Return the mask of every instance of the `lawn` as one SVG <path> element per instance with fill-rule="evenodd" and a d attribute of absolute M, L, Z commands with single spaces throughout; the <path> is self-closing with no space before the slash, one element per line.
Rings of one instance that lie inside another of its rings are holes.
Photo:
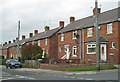
<path fill-rule="evenodd" d="M 58 71 L 96 71 L 96 66 L 86 66 L 84 67 L 75 68 L 67 69 L 58 69 Z M 106 65 L 104 66 L 100 66 L 100 70 L 104 70 L 115 69 L 119 69 L 113 65 Z"/>

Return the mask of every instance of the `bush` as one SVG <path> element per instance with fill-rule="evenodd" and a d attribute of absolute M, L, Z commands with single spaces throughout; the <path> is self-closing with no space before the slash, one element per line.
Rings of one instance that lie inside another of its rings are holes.
<path fill-rule="evenodd" d="M 32 58 L 35 60 L 42 59 L 42 54 L 40 53 L 38 54 Z"/>
<path fill-rule="evenodd" d="M 0 59 L 0 65 L 5 65 L 6 63 L 6 59 Z"/>

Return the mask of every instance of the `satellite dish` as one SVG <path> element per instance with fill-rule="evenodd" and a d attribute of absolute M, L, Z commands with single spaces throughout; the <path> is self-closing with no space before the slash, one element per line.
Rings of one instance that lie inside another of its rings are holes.
<path fill-rule="evenodd" d="M 75 41 L 76 45 L 78 42 L 76 39 Z"/>
<path fill-rule="evenodd" d="M 79 34 L 77 34 L 76 36 L 77 40 L 79 38 Z"/>

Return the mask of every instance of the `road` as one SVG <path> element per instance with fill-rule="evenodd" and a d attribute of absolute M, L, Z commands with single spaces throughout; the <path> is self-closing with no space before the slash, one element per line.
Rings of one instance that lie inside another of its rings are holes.
<path fill-rule="evenodd" d="M 48 73 L 50 74 L 46 73 L 39 73 L 41 74 L 36 73 L 21 71 L 15 70 L 17 69 L 12 69 L 0 68 L 2 71 L 1 70 L 2 74 L 2 77 L 0 74 L 0 79 L 3 80 L 118 80 L 118 72 L 116 71 L 106 72 L 98 74 L 87 74 L 73 75 L 58 74 L 54 74 L 50 73 L 52 74 Z"/>

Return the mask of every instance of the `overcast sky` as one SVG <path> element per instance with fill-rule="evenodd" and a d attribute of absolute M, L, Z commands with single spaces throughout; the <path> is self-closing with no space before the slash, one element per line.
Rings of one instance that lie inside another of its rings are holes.
<path fill-rule="evenodd" d="M 17 28 L 19 19 L 21 21 L 21 25 L 20 36 L 24 35 L 28 38 L 29 37 L 29 33 L 33 32 L 35 29 L 39 31 L 40 32 L 44 31 L 44 27 L 47 25 L 50 26 L 50 30 L 51 29 L 55 28 L 59 26 L 59 21 L 65 21 L 65 25 L 69 24 L 69 18 L 70 16 L 74 16 L 76 20 L 92 15 L 93 15 L 94 2 L 95 0 L 59 0 L 0 0 L 0 44 L 5 42 L 6 41 L 13 41 L 17 36 Z M 112 9 L 117 8 L 119 0 L 98 0 L 99 2 L 99 7 L 100 7 L 102 12 Z"/>

